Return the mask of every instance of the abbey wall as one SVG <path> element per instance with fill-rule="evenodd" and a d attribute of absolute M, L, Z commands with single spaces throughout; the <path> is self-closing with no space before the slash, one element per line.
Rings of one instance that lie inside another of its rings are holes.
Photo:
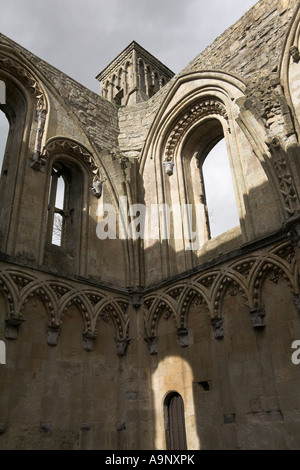
<path fill-rule="evenodd" d="M 262 0 L 176 75 L 134 41 L 97 76 L 101 87 L 97 95 L 4 36 L 0 34 L 0 80 L 5 83 L 6 99 L 0 106 L 10 125 L 0 181 L 0 340 L 6 344 L 6 364 L 0 364 L 0 449 L 108 449 L 125 450 L 154 449 L 300 449 L 300 364 L 292 360 L 293 343 L 300 339 L 299 249 L 300 233 L 300 87 L 300 8 L 297 0 Z M 240 224 L 213 238 L 211 234 L 203 165 L 213 146 L 225 139 Z M 143 205 L 155 220 L 150 237 L 143 237 L 140 218 L 139 236 L 131 237 L 129 227 L 138 227 L 134 220 Z M 193 208 L 188 224 L 180 211 L 189 205 Z M 167 221 L 161 208 L 173 208 Z M 173 423 L 174 408 L 181 419 Z M 161 211 L 151 213 L 153 205 Z"/>

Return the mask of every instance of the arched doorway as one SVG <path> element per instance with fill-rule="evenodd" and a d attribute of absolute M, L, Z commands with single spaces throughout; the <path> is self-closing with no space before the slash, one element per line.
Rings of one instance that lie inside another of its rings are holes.
<path fill-rule="evenodd" d="M 187 450 L 186 433 L 185 426 L 184 407 L 184 403 L 181 395 L 176 392 L 172 392 L 167 395 L 165 400 L 164 407 L 165 408 L 166 440 L 167 450 Z"/>

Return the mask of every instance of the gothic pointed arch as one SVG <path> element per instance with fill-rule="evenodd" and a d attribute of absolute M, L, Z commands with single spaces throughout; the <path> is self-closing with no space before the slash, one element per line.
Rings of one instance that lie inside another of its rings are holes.
<path fill-rule="evenodd" d="M 1 109 L 7 117 L 10 126 L 2 168 L 2 176 L 0 180 L 0 250 L 13 256 L 20 220 L 19 216 L 23 195 L 23 184 L 25 169 L 40 154 L 49 107 L 48 98 L 43 84 L 29 61 L 12 47 L 1 44 L 0 49 L 0 79 L 5 86 L 5 103 L 1 103 Z M 9 234 L 9 226 L 14 228 Z"/>
<path fill-rule="evenodd" d="M 126 313 L 126 311 L 128 304 L 124 299 L 115 299 L 105 298 L 97 304 L 95 311 L 95 325 L 101 320 L 106 322 L 111 321 L 113 322 L 116 334 L 116 338 L 123 339 L 123 340 L 128 339 L 129 335 L 129 318 Z"/>
<path fill-rule="evenodd" d="M 180 325 L 178 317 L 178 313 L 175 302 L 169 295 L 162 292 L 160 295 L 146 296 L 144 300 L 146 306 L 148 310 L 145 313 L 144 318 L 146 333 L 149 338 L 157 336 L 157 331 L 159 322 L 162 316 L 167 320 L 171 317 L 174 323 L 174 329 L 179 329 Z"/>

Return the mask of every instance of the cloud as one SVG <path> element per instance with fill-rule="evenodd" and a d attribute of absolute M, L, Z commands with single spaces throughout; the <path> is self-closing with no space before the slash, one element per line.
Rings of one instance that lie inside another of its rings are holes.
<path fill-rule="evenodd" d="M 177 74 L 206 47 L 227 28 L 240 18 L 247 10 L 255 4 L 257 0 L 170 0 L 0 0 L 1 13 L 0 20 L 0 31 L 7 36 L 95 92 L 99 92 L 99 84 L 95 78 L 133 39 L 137 42 Z M 216 177 L 215 167 L 222 181 L 213 187 L 223 187 L 224 191 L 219 207 L 223 205 L 221 212 L 224 223 L 219 216 L 216 229 L 214 213 L 211 217 L 213 231 L 223 231 L 222 227 L 228 222 L 230 226 L 235 225 L 235 211 L 226 211 L 233 205 L 232 186 L 224 187 L 226 167 L 222 165 L 224 152 L 219 152 L 223 157 L 216 163 L 214 158 L 207 159 L 214 162 L 212 171 Z M 0 112 L 0 155 L 3 155 L 7 132 L 7 122 Z M 218 204 L 216 191 L 215 195 L 211 204 Z M 216 207 L 210 207 L 215 214 L 220 210 Z M 226 206 L 222 203 L 226 197 L 228 202 Z"/>
<path fill-rule="evenodd" d="M 46 61 L 55 66 L 95 92 L 99 90 L 95 76 L 134 39 L 176 73 L 180 72 L 187 64 L 228 27 L 233 23 L 254 4 L 256 0 L 212 0 L 208 2 L 203 0 L 50 0 L 0 0 L 1 11 L 0 22 L 0 31 Z"/>

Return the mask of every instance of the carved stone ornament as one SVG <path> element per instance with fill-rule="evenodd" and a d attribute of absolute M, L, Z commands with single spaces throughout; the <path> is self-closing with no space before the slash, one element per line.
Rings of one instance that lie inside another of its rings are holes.
<path fill-rule="evenodd" d="M 265 326 L 265 317 L 266 313 L 264 307 L 260 307 L 262 308 L 251 308 L 249 312 L 252 325 L 255 329 L 264 328 Z"/>
<path fill-rule="evenodd" d="M 212 322 L 214 337 L 214 338 L 218 339 L 222 339 L 224 336 L 224 319 L 222 318 L 214 318 L 211 320 Z"/>
<path fill-rule="evenodd" d="M 136 289 L 129 289 L 130 304 L 134 306 L 137 310 L 143 303 L 143 291 Z"/>
<path fill-rule="evenodd" d="M 168 176 L 172 176 L 173 174 L 174 166 L 174 162 L 172 160 L 168 161 L 167 160 L 163 162 L 163 164 L 165 168 L 166 173 Z"/>
<path fill-rule="evenodd" d="M 6 70 L 22 82 L 34 97 L 35 99 L 37 109 L 42 109 L 47 107 L 46 98 L 41 86 L 41 85 L 35 76 L 22 64 L 12 57 L 3 56 L 3 51 L 0 54 L 0 66 L 1 70 Z"/>
<path fill-rule="evenodd" d="M 289 51 L 291 56 L 293 60 L 294 63 L 295 61 L 297 64 L 300 60 L 300 55 L 299 50 L 297 46 L 294 45 L 290 47 L 290 51 Z"/>
<path fill-rule="evenodd" d="M 177 331 L 177 335 L 180 347 L 187 347 L 188 345 L 188 328 L 179 328 Z"/>
<path fill-rule="evenodd" d="M 285 222 L 283 226 L 283 230 L 291 240 L 293 246 L 300 246 L 300 213 L 297 213 L 291 217 Z"/>
<path fill-rule="evenodd" d="M 46 109 L 38 109 L 37 112 L 37 129 L 34 150 L 33 157 L 29 163 L 29 166 L 36 170 L 43 172 L 45 171 L 44 166 L 45 161 L 39 157 L 41 157 L 41 153 L 42 139 L 44 131 L 45 126 L 46 114 L 47 113 Z"/>
<path fill-rule="evenodd" d="M 20 327 L 25 320 L 20 318 L 11 317 L 5 320 L 6 326 L 5 335 L 7 339 L 17 339 L 18 335 L 18 331 Z"/>
<path fill-rule="evenodd" d="M 78 142 L 73 140 L 66 137 L 56 137 L 48 140 L 46 143 L 41 155 L 41 158 L 44 164 L 53 155 L 59 153 L 66 153 L 75 156 L 80 160 L 84 162 L 89 167 L 91 172 L 93 175 L 93 180 L 94 182 L 102 180 L 100 173 L 99 168 L 91 152 Z"/>
<path fill-rule="evenodd" d="M 94 349 L 94 345 L 97 335 L 97 334 L 88 331 L 84 333 L 83 334 L 83 346 L 84 350 L 89 351 L 93 351 Z"/>
<path fill-rule="evenodd" d="M 58 326 L 47 326 L 46 328 L 46 332 L 47 344 L 51 346 L 56 346 L 58 343 L 59 338 L 61 331 L 60 327 Z"/>
<path fill-rule="evenodd" d="M 130 341 L 130 339 L 126 338 L 115 338 L 116 348 L 117 355 L 122 356 L 124 356 L 126 352 L 127 346 L 129 345 Z"/>
<path fill-rule="evenodd" d="M 177 146 L 180 141 L 190 126 L 192 126 L 196 121 L 205 116 L 215 115 L 219 115 L 223 117 L 227 123 L 229 131 L 228 118 L 225 106 L 220 100 L 213 98 L 206 97 L 208 98 L 202 98 L 199 102 L 193 104 L 190 108 L 186 109 L 182 117 L 177 121 L 175 125 L 172 129 L 168 137 L 165 149 L 165 161 L 174 161 L 174 153 Z"/>
<path fill-rule="evenodd" d="M 102 193 L 102 189 L 104 181 L 102 179 L 101 181 L 97 180 L 93 182 L 92 187 L 92 194 L 99 199 L 101 197 Z"/>
<path fill-rule="evenodd" d="M 148 346 L 149 351 L 151 355 L 156 355 L 158 352 L 158 341 L 159 337 L 157 336 L 153 337 L 144 338 Z"/>
<path fill-rule="evenodd" d="M 292 176 L 292 172 L 289 161 L 281 143 L 278 137 L 274 136 L 266 140 L 266 143 L 269 149 L 269 151 L 272 157 L 271 159 L 271 163 L 275 171 L 278 181 L 280 189 L 284 202 L 284 206 L 287 213 L 289 217 L 293 216 L 298 208 L 298 200 L 297 193 L 294 180 Z"/>

